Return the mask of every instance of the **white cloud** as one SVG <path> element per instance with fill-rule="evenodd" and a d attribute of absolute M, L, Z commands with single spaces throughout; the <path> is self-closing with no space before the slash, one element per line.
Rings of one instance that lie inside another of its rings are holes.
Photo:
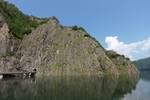
<path fill-rule="evenodd" d="M 149 57 L 150 55 L 150 37 L 142 41 L 139 41 L 127 44 L 119 40 L 117 36 L 109 36 L 105 38 L 105 41 L 107 45 L 107 48 L 105 49 L 109 50 L 113 50 L 120 54 L 126 55 L 125 56 L 130 58 L 132 60 L 136 60 L 142 58 Z"/>

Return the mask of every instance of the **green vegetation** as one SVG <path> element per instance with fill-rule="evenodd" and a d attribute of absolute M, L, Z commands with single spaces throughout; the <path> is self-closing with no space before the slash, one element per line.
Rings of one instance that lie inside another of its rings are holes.
<path fill-rule="evenodd" d="M 111 54 L 107 56 L 110 58 L 116 58 L 120 55 L 116 54 Z"/>
<path fill-rule="evenodd" d="M 118 58 L 116 57 L 122 56 L 113 51 L 109 50 L 110 51 L 106 51 L 106 55 L 111 59 Z"/>
<path fill-rule="evenodd" d="M 118 70 L 120 71 L 120 73 L 125 73 L 126 72 L 125 69 L 126 71 L 125 63 L 120 64 L 116 65 Z M 123 72 L 121 72 L 121 71 L 122 71 Z"/>
<path fill-rule="evenodd" d="M 3 16 L 7 23 L 9 27 L 10 31 L 10 33 L 11 33 L 16 37 L 20 39 L 22 39 L 25 34 L 27 34 L 31 33 L 32 29 L 37 27 L 40 23 L 41 24 L 47 20 L 43 19 L 41 20 L 43 21 L 38 21 L 39 19 L 35 17 L 31 17 L 24 14 L 15 7 L 14 5 L 4 1 L 0 1 L 0 14 Z"/>
<path fill-rule="evenodd" d="M 84 28 L 80 27 L 79 27 L 76 25 L 71 28 L 76 31 L 80 30 L 86 32 L 86 30 Z"/>
<path fill-rule="evenodd" d="M 61 27 L 59 28 L 64 29 L 64 26 L 62 25 L 59 26 Z"/>
<path fill-rule="evenodd" d="M 124 56 L 124 55 L 117 54 L 116 52 L 111 50 L 108 50 L 105 52 L 107 56 L 111 59 L 115 58 L 114 59 L 116 58 L 119 57 L 125 58 L 127 60 L 131 60 L 129 58 Z"/>

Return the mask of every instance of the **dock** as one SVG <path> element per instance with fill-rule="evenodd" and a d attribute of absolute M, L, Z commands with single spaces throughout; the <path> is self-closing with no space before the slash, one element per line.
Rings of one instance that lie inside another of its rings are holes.
<path fill-rule="evenodd" d="M 36 71 L 31 71 L 33 72 L 4 72 L 0 73 L 0 79 L 9 78 L 30 78 L 35 77 Z"/>

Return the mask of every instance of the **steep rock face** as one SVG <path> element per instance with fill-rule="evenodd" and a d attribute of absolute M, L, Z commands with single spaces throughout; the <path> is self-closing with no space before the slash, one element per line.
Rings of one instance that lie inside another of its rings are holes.
<path fill-rule="evenodd" d="M 17 39 L 13 39 L 10 37 L 12 37 L 10 33 L 9 32 L 9 28 L 7 24 L 1 15 L 0 16 L 0 72 L 7 72 L 16 71 L 16 68 L 13 66 L 15 66 L 17 62 L 15 61 L 17 61 L 15 57 L 12 56 L 13 53 L 15 53 L 15 51 L 13 51 L 15 47 L 18 48 L 16 47 L 17 45 L 16 46 L 15 41 L 17 41 Z"/>
<path fill-rule="evenodd" d="M 17 61 L 15 57 L 3 57 L 1 58 L 0 59 L 0 72 L 16 72 L 17 71 L 16 67 L 17 63 Z"/>
<path fill-rule="evenodd" d="M 134 85 L 137 80 L 139 76 L 139 73 L 137 69 L 133 63 L 128 59 L 130 58 L 125 58 L 125 56 L 124 55 L 120 55 L 113 51 L 106 51 L 106 54 L 116 66 L 117 69 L 120 77 L 122 77 L 120 79 L 129 81 L 130 80 Z"/>
<path fill-rule="evenodd" d="M 17 53 L 18 56 L 20 61 L 20 67 L 24 70 L 30 71 L 36 68 L 40 74 L 46 74 L 44 73 L 53 74 L 74 74 L 78 73 L 82 74 L 86 73 L 87 74 L 102 74 L 107 72 L 110 74 L 117 74 L 117 69 L 116 71 L 115 66 L 111 61 L 105 54 L 104 49 L 100 47 L 98 43 L 93 40 L 89 37 L 87 37 L 87 33 L 81 30 L 73 30 L 72 28 L 68 27 L 64 27 L 60 26 L 57 20 L 56 20 L 51 19 L 48 23 L 42 25 L 35 30 L 30 34 L 24 38 Z"/>
<path fill-rule="evenodd" d="M 6 55 L 9 43 L 9 29 L 7 24 L 3 19 L 1 15 L 0 18 L 0 56 L 5 56 Z"/>
<path fill-rule="evenodd" d="M 13 64 L 14 60 L 12 59 L 15 59 L 10 57 L 6 57 L 8 54 L 9 48 L 10 38 L 9 29 L 7 24 L 1 15 L 0 16 L 0 72 L 8 71 L 12 71 L 13 68 L 11 67 L 10 69 L 10 66 L 15 65 Z"/>

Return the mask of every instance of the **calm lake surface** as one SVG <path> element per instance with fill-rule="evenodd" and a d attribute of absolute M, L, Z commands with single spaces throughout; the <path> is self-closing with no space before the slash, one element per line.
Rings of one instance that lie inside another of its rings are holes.
<path fill-rule="evenodd" d="M 136 86 L 136 89 L 134 90 L 131 91 L 133 92 L 126 94 L 125 94 L 124 98 L 120 99 L 123 100 L 150 100 L 150 71 L 141 71 L 140 79 Z"/>
<path fill-rule="evenodd" d="M 107 78 L 106 77 L 102 78 L 94 76 L 77 76 L 57 77 L 48 77 L 32 79 L 23 79 L 25 80 L 19 79 L 14 79 L 0 80 L 0 100 L 150 100 L 150 72 L 141 72 L 141 77 L 137 84 L 132 82 L 126 81 L 122 79 L 118 80 L 118 81 Z"/>

